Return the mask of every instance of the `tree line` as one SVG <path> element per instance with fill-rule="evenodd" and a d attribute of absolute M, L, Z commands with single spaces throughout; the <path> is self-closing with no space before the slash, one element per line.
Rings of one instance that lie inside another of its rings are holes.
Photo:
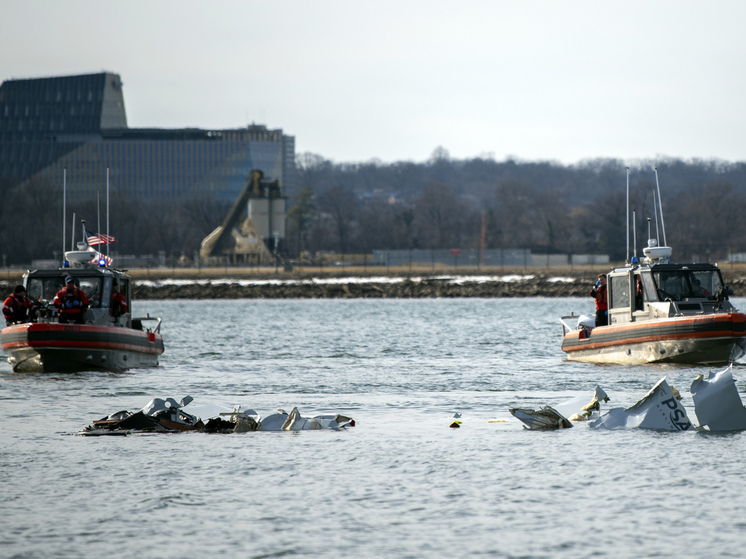
<path fill-rule="evenodd" d="M 614 260 L 625 259 L 627 234 L 626 165 L 620 160 L 590 160 L 569 166 L 554 162 L 498 161 L 488 157 L 459 160 L 450 158 L 446 151 L 438 147 L 427 162 L 394 162 L 338 163 L 310 153 L 297 156 L 297 190 L 289 193 L 285 250 L 289 259 L 297 258 L 302 253 L 369 253 L 374 250 L 473 248 L 523 248 L 542 253 L 607 254 Z M 640 161 L 630 165 L 630 218 L 634 212 L 638 255 L 647 240 L 649 227 L 661 237 L 663 227 L 676 261 L 719 260 L 734 252 L 746 252 L 746 221 L 739 215 L 746 206 L 746 164 L 709 160 L 688 161 L 669 159 L 657 161 Z M 171 260 L 191 260 L 204 237 L 222 222 L 231 203 L 196 198 L 166 205 L 129 200 L 112 192 L 109 214 L 111 230 L 119 242 L 110 248 L 122 254 L 166 254 Z M 6 265 L 29 263 L 32 259 L 55 258 L 62 249 L 62 203 L 59 187 L 36 180 L 15 189 L 5 189 L 5 202 L 0 209 L 0 248 Z M 75 204 L 76 217 L 86 219 L 89 230 L 97 230 L 101 209 L 95 200 Z M 663 208 L 663 224 L 656 220 L 654 194 L 657 188 L 653 167 L 658 169 Z"/>
<path fill-rule="evenodd" d="M 627 248 L 627 165 L 620 160 L 606 159 L 590 160 L 573 165 L 546 162 L 496 161 L 490 158 L 453 160 L 439 147 L 427 162 L 336 164 L 317 155 L 303 154 L 298 158 L 299 188 L 288 216 L 288 239 L 292 253 L 332 250 L 343 253 L 369 252 L 374 249 L 410 249 L 477 248 L 526 248 L 539 253 L 608 254 L 612 260 L 624 260 Z M 630 220 L 630 244 L 637 237 L 637 254 L 641 256 L 650 228 L 652 236 L 665 238 L 678 262 L 726 258 L 729 253 L 746 251 L 746 222 L 738 218 L 746 203 L 746 163 L 730 163 L 717 160 L 682 161 L 676 158 L 656 161 L 638 161 L 630 166 L 629 195 Z M 664 221 L 656 220 L 657 201 L 653 197 L 658 188 L 654 168 L 658 169 Z"/>

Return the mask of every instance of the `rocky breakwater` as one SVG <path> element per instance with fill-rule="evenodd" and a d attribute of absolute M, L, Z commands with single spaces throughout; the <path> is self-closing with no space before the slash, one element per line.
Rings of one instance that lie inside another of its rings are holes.
<path fill-rule="evenodd" d="M 133 296 L 136 300 L 153 299 L 235 299 L 252 298 L 256 299 L 339 298 L 409 298 L 504 297 L 560 297 L 587 296 L 595 277 L 562 277 L 542 275 L 526 275 L 522 276 L 376 278 L 339 278 L 329 279 L 317 278 L 290 280 L 249 280 L 245 279 L 135 281 Z"/>

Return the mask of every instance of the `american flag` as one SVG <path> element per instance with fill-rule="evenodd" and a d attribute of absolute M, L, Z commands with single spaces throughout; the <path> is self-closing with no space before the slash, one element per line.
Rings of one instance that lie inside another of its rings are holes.
<path fill-rule="evenodd" d="M 86 229 L 85 229 L 88 245 L 92 247 L 100 245 L 106 245 L 112 243 L 117 241 L 113 236 L 101 234 L 94 233 Z"/>
<path fill-rule="evenodd" d="M 113 260 L 112 258 L 97 251 L 95 256 L 89 263 L 98 265 L 101 259 L 105 260 L 106 266 L 111 266 Z"/>

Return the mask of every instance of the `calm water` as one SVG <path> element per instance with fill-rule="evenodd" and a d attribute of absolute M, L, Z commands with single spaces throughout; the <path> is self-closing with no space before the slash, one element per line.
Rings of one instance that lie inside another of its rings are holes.
<path fill-rule="evenodd" d="M 659 433 L 646 431 L 594 431 L 583 425 L 559 432 L 530 432 L 508 413 L 509 406 L 538 407 L 590 392 L 599 383 L 613 399 L 607 406 L 630 406 L 664 376 L 684 394 L 691 421 L 696 422 L 689 390 L 693 378 L 710 368 L 659 366 L 625 367 L 567 363 L 560 349 L 559 315 L 591 309 L 592 301 L 577 299 L 439 300 L 154 301 L 137 303 L 136 310 L 162 316 L 166 351 L 158 369 L 67 375 L 14 375 L 4 361 L 0 368 L 0 557 L 493 557 L 504 558 L 665 557 L 743 557 L 746 540 L 746 470 L 743 465 L 746 434 Z M 354 417 L 358 426 L 344 431 L 210 435 L 198 433 L 89 438 L 74 435 L 94 420 L 121 409 L 138 410 L 154 397 L 181 398 L 188 394 L 198 401 L 251 407 L 264 414 L 297 406 L 304 415 L 339 412 Z M 746 365 L 735 368 L 740 394 L 746 394 Z M 455 412 L 463 414 L 461 429 L 449 429 Z"/>

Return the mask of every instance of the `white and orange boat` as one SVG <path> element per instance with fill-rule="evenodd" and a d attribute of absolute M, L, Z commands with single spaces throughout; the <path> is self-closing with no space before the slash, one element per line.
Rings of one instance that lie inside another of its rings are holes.
<path fill-rule="evenodd" d="M 109 304 L 114 280 L 131 308 L 131 280 L 126 273 L 103 266 L 92 266 L 28 271 L 22 278 L 28 295 L 38 306 L 39 311 L 31 321 L 7 326 L 0 333 L 0 343 L 14 372 L 69 372 L 99 370 L 120 370 L 158 366 L 158 358 L 164 351 L 163 339 L 160 333 L 161 319 L 148 316 L 136 318 L 129 311 L 120 316 L 114 316 Z M 77 287 L 85 292 L 90 302 L 82 324 L 59 323 L 59 313 L 50 305 L 54 294 L 64 285 L 65 276 L 72 276 Z"/>
<path fill-rule="evenodd" d="M 76 244 L 74 240 L 75 213 L 73 216 L 73 236 L 70 244 L 78 250 L 64 251 L 66 222 L 66 169 L 63 176 L 63 247 L 64 259 L 59 269 L 29 270 L 22 276 L 27 295 L 36 306 L 22 321 L 10 324 L 0 331 L 0 344 L 15 372 L 70 372 L 100 370 L 114 371 L 157 366 L 159 357 L 164 351 L 164 343 L 160 333 L 161 319 L 149 316 L 137 317 L 132 314 L 131 277 L 123 271 L 111 268 L 112 258 L 97 251 L 93 246 L 107 245 L 116 240 L 108 234 L 108 201 L 109 183 L 107 170 L 107 235 L 88 233 L 82 220 L 83 241 Z M 63 287 L 68 276 L 72 277 L 75 286 L 86 294 L 89 304 L 79 323 L 72 324 L 60 321 L 59 309 L 51 305 L 55 295 Z M 122 306 L 112 309 L 112 295 L 115 284 L 126 302 L 125 313 Z"/>
<path fill-rule="evenodd" d="M 562 349 L 569 360 L 599 363 L 617 363 L 640 364 L 646 363 L 721 364 L 731 363 L 746 354 L 746 315 L 738 311 L 729 300 L 732 290 L 724 284 L 720 268 L 711 264 L 676 264 L 669 262 L 673 251 L 666 244 L 658 187 L 657 221 L 659 211 L 663 235 L 663 246 L 658 246 L 658 238 L 650 238 L 641 262 L 633 256 L 624 267 L 616 268 L 607 274 L 608 325 L 595 326 L 595 316 L 573 314 L 561 318 L 563 333 Z M 636 287 L 639 278 L 643 286 L 640 293 Z"/>

